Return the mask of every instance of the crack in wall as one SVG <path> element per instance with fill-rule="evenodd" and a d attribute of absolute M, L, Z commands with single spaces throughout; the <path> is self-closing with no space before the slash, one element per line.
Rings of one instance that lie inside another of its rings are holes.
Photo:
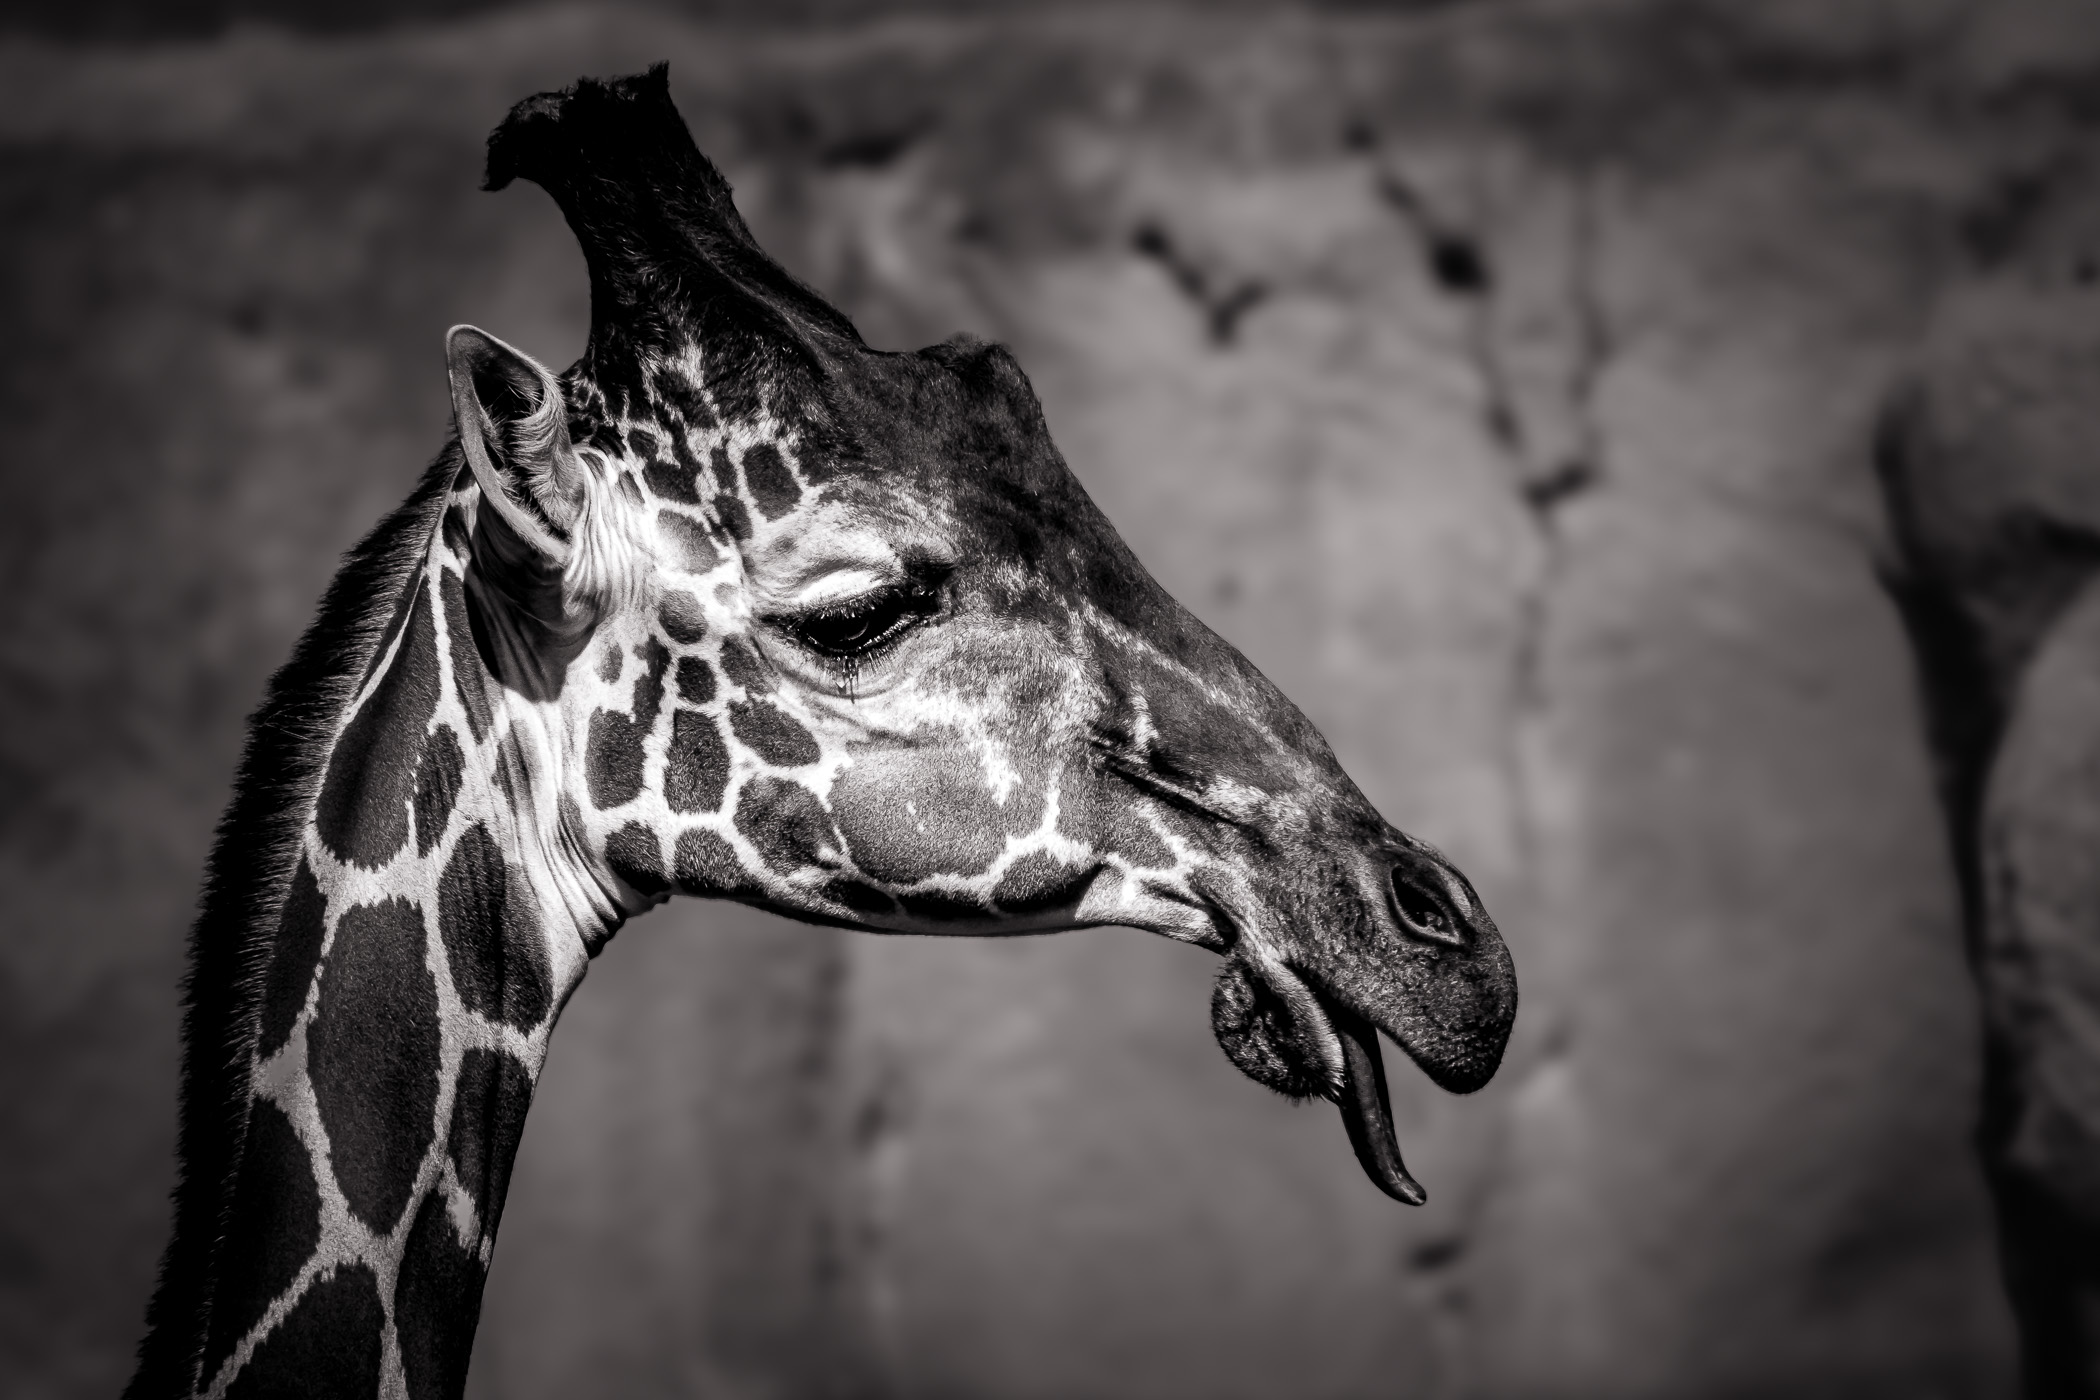
<path fill-rule="evenodd" d="M 1511 798 L 1518 865 L 1528 880 L 1537 881 L 1540 836 L 1535 786 L 1524 752 L 1551 703 L 1544 665 L 1556 598 L 1570 563 L 1562 513 L 1570 504 L 1608 481 L 1611 452 L 1598 405 L 1603 381 L 1622 347 L 1602 289 L 1601 174 L 1590 168 L 1573 178 L 1565 246 L 1565 274 L 1556 314 L 1568 333 L 1564 362 L 1548 391 L 1569 427 L 1557 444 L 1533 422 L 1507 330 L 1512 295 L 1489 248 L 1485 231 L 1438 208 L 1423 190 L 1390 165 L 1377 172 L 1375 192 L 1415 238 L 1431 282 L 1463 307 L 1463 355 L 1478 390 L 1480 426 L 1533 536 L 1538 559 L 1518 589 L 1516 638 L 1511 648 L 1508 695 L 1511 717 L 1504 760 Z"/>
<path fill-rule="evenodd" d="M 1269 298 L 1272 289 L 1266 280 L 1256 277 L 1242 278 L 1225 285 L 1215 285 L 1211 271 L 1180 247 L 1161 223 L 1149 220 L 1140 224 L 1131 237 L 1131 247 L 1136 253 L 1159 264 L 1177 290 L 1192 303 L 1202 317 L 1208 339 L 1214 347 L 1229 348 L 1236 343 L 1242 318 Z"/>
<path fill-rule="evenodd" d="M 1516 592 L 1514 636 L 1508 647 L 1498 759 L 1507 795 L 1516 868 L 1530 908 L 1545 903 L 1544 814 L 1538 771 L 1552 700 L 1546 655 L 1556 621 L 1556 604 L 1573 561 L 1563 514 L 1571 504 L 1609 482 L 1612 450 L 1599 403 L 1603 387 L 1623 344 L 1605 295 L 1601 175 L 1595 168 L 1576 172 L 1569 187 L 1566 227 L 1557 237 L 1563 270 L 1560 285 L 1549 299 L 1548 345 L 1560 352 L 1544 383 L 1522 377 L 1519 362 L 1534 345 L 1512 327 L 1518 293 L 1493 254 L 1485 218 L 1458 219 L 1390 164 L 1382 163 L 1375 176 L 1376 197 L 1409 230 L 1430 283 L 1457 304 L 1462 318 L 1461 355 L 1477 389 L 1479 426 L 1505 488 L 1525 521 L 1535 549 Z M 1506 1173 L 1505 1145 L 1498 1145 L 1447 1225 L 1414 1245 L 1404 1260 L 1406 1275 L 1426 1300 L 1439 1350 L 1435 1394 L 1464 1395 L 1476 1388 L 1471 1284 L 1464 1267 Z M 1555 1011 L 1525 1082 L 1567 1060 L 1575 1035 L 1565 1012 Z"/>

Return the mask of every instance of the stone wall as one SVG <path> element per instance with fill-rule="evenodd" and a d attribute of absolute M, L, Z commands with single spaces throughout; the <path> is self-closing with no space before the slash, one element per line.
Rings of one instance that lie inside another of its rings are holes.
<path fill-rule="evenodd" d="M 2012 1348 L 1976 1166 L 1977 1023 L 1910 656 L 1878 569 L 1886 528 L 1870 465 L 1875 406 L 1946 307 L 1996 295 L 1992 268 L 2090 129 L 2100 27 L 2067 5 L 1599 3 L 1368 13 L 1058 9 L 771 34 L 607 8 L 535 10 L 328 42 L 265 30 L 142 49 L 0 44 L 0 395 L 11 430 L 0 533 L 0 1159 L 0 1367 L 26 1395 L 106 1395 L 122 1381 L 165 1223 L 182 929 L 247 707 L 305 619 L 340 550 L 407 489 L 447 428 L 439 337 L 463 319 L 565 364 L 587 322 L 581 259 L 540 192 L 476 193 L 482 135 L 521 94 L 669 57 L 677 97 L 767 245 L 890 347 L 971 331 L 1013 343 L 1077 472 L 1159 578 L 1298 699 L 1389 818 L 1445 848 L 1479 885 L 1514 947 L 1524 1000 L 1506 1069 L 1475 1098 L 1445 1098 L 1394 1061 L 1401 1138 L 1432 1204 L 1406 1213 L 1363 1183 L 1330 1113 L 1295 1109 L 1237 1077 L 1209 1039 L 1205 955 L 1119 931 L 995 943 L 854 937 L 683 903 L 623 931 L 568 1010 L 521 1154 L 471 1383 L 473 1394 L 978 1397 L 1999 1395 Z"/>
<path fill-rule="evenodd" d="M 2019 1312 L 2030 1395 L 2090 1395 L 2100 1383 L 2100 1038 L 2100 946 L 2093 842 L 2100 823 L 2100 590 L 2100 452 L 2100 202 L 2089 155 L 2076 151 L 2035 174 L 1983 277 L 1944 304 L 1913 368 L 1892 391 L 1876 454 L 1890 505 L 1895 586 L 1926 681 L 1928 727 L 1965 899 L 1966 926 L 1982 992 L 1986 1069 L 1979 1144 L 1997 1204 L 2009 1288 Z"/>

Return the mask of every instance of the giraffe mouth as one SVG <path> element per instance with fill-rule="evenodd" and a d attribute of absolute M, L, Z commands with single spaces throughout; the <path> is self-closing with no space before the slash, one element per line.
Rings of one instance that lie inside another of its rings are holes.
<path fill-rule="evenodd" d="M 1247 1076 L 1294 1099 L 1325 1098 L 1337 1104 L 1351 1146 L 1365 1174 L 1385 1194 L 1410 1205 L 1423 1205 L 1427 1194 L 1406 1169 L 1398 1145 L 1376 1026 L 1284 964 L 1265 964 L 1258 972 L 1248 959 L 1228 956 L 1213 993 L 1213 1031 L 1228 1058 Z"/>
<path fill-rule="evenodd" d="M 1380 1190 L 1394 1199 L 1416 1207 L 1427 1203 L 1426 1191 L 1409 1173 L 1400 1154 L 1376 1028 L 1344 1007 L 1321 996 L 1320 1002 L 1339 1044 L 1343 1075 L 1336 1098 L 1351 1147 L 1363 1171 Z"/>

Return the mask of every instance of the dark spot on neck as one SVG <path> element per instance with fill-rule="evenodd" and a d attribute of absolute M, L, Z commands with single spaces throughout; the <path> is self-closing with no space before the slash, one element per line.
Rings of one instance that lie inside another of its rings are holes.
<path fill-rule="evenodd" d="M 675 679 L 678 696 L 685 703 L 697 706 L 707 704 L 715 695 L 716 685 L 713 671 L 704 660 L 696 656 L 685 656 L 678 662 Z"/>
<path fill-rule="evenodd" d="M 495 1238 L 534 1085 L 530 1072 L 510 1054 L 470 1047 L 462 1059 L 447 1147 L 459 1182 L 475 1202 L 483 1240 Z"/>
<path fill-rule="evenodd" d="M 332 753 L 315 810 L 315 823 L 321 837 L 340 859 L 368 868 L 384 865 L 406 843 L 409 833 L 409 802 L 414 786 L 417 760 L 439 697 L 436 639 L 427 589 L 418 586 L 406 631 L 391 664 L 341 734 Z"/>
<path fill-rule="evenodd" d="M 208 1381 L 262 1316 L 271 1301 L 287 1289 L 320 1242 L 320 1199 L 310 1160 L 288 1117 L 272 1102 L 258 1099 L 252 1103 L 240 1171 L 234 1189 L 225 1241 L 220 1250 L 219 1287 L 211 1302 L 212 1329 L 200 1374 Z"/>
<path fill-rule="evenodd" d="M 524 875 L 512 873 L 486 826 L 477 822 L 462 833 L 439 881 L 439 924 L 455 990 L 468 1010 L 527 1031 L 546 1017 L 552 1003 L 552 980 L 538 910 Z"/>
<path fill-rule="evenodd" d="M 488 677 L 473 639 L 472 626 L 459 575 L 448 569 L 440 573 L 440 588 L 454 689 L 466 713 L 473 740 L 478 743 L 485 738 L 492 725 L 492 714 L 486 687 Z"/>
<path fill-rule="evenodd" d="M 415 828 L 418 854 L 426 857 L 444 833 L 459 792 L 464 770 L 464 755 L 451 727 L 440 723 L 430 738 L 419 763 L 414 803 Z"/>
<path fill-rule="evenodd" d="M 418 1166 L 434 1134 L 440 1048 L 436 988 L 426 963 L 424 920 L 419 907 L 401 898 L 352 908 L 341 915 L 322 975 L 317 1014 L 308 1031 L 309 1075 L 330 1144 L 333 1172 L 352 1210 L 376 1232 L 389 1232 L 407 1203 Z"/>
<path fill-rule="evenodd" d="M 307 1400 L 368 1400 L 379 1392 L 384 1318 L 375 1273 L 365 1265 L 349 1265 L 315 1281 L 283 1321 L 270 1333 L 226 1392 L 226 1400 L 276 1400 L 287 1395 Z"/>
<path fill-rule="evenodd" d="M 620 430 L 619 441 L 621 454 L 646 460 L 665 457 L 669 451 L 666 441 L 653 428 L 639 424 L 627 424 Z"/>
<path fill-rule="evenodd" d="M 651 493 L 662 500 L 684 504 L 698 505 L 700 499 L 692 467 L 659 458 L 652 458 L 646 462 L 643 472 L 644 480 Z"/>
<path fill-rule="evenodd" d="M 394 1301 L 395 1326 L 409 1400 L 450 1400 L 463 1394 L 486 1275 L 479 1258 L 459 1238 L 443 1193 L 435 1190 L 425 1197 L 404 1246 Z"/>
<path fill-rule="evenodd" d="M 267 987 L 263 1004 L 257 1052 L 259 1060 L 269 1058 L 285 1045 L 307 1000 L 318 967 L 324 938 L 325 901 L 307 860 L 302 856 L 293 876 L 271 952 Z"/>

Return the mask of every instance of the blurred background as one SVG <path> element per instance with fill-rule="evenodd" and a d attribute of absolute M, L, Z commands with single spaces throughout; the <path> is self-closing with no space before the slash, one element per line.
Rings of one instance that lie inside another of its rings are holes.
<path fill-rule="evenodd" d="M 580 352 L 589 312 L 581 256 L 539 189 L 478 192 L 485 133 L 523 95 L 668 58 L 674 95 L 766 247 L 891 349 L 969 331 L 1013 345 L 1075 470 L 1157 577 L 1300 702 L 1387 817 L 1448 851 L 1481 889 L 1514 948 L 1524 1000 L 1504 1071 L 1476 1097 L 1447 1098 L 1393 1057 L 1401 1142 L 1432 1203 L 1406 1212 L 1362 1180 L 1331 1109 L 1292 1107 L 1237 1075 L 1210 1038 L 1207 955 L 1117 929 L 1003 943 L 854 936 L 685 901 L 627 927 L 594 966 L 556 1037 L 517 1168 L 468 1389 L 473 1397 L 1677 1397 L 2010 1395 L 2016 1353 L 1973 1139 L 1982 1071 L 1958 880 L 1875 458 L 1898 388 L 1944 410 L 1901 440 L 1992 464 L 1991 433 L 2081 381 L 1920 371 L 1996 336 L 2096 370 L 2086 155 L 2100 116 L 2100 9 L 2040 0 L 1479 0 L 1179 5 L 793 0 L 528 7 L 469 0 L 14 0 L 0 18 L 0 1390 L 17 1397 L 111 1396 L 123 1385 L 168 1219 L 183 937 L 246 715 L 349 544 L 407 492 L 449 428 L 441 334 L 470 320 L 560 366 Z M 2039 474 L 2083 458 L 2075 423 Z"/>

